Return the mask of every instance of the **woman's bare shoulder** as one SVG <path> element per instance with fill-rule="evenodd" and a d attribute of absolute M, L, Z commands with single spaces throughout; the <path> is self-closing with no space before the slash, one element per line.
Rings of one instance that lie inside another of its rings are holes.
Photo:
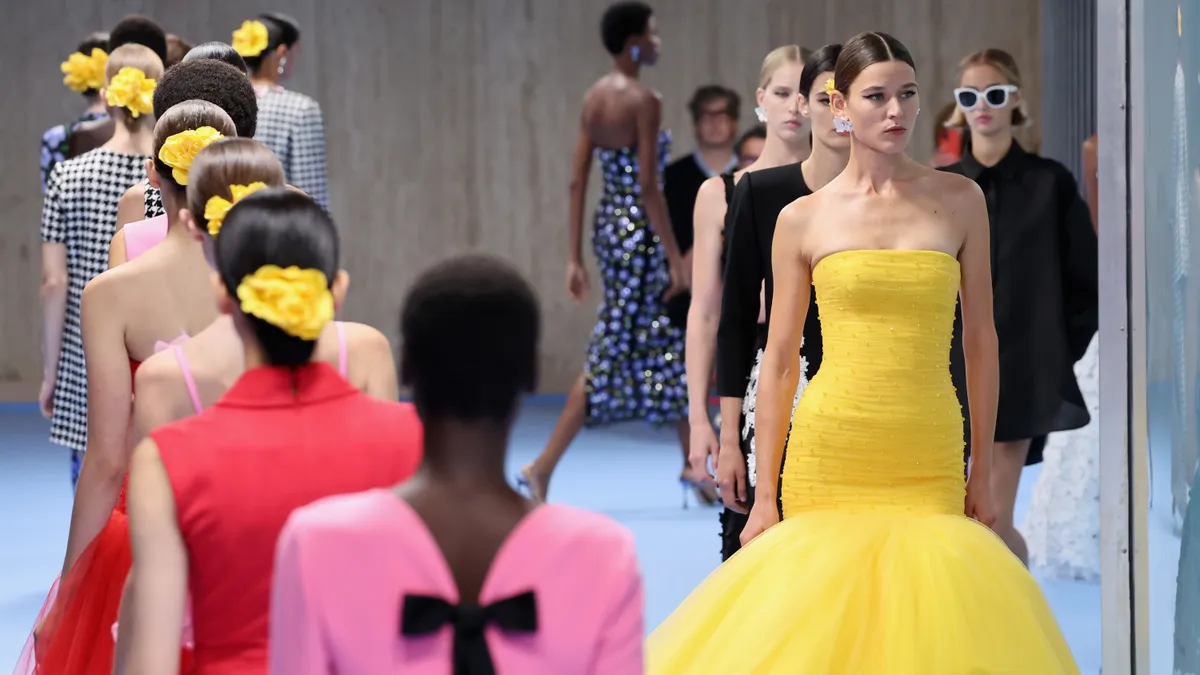
<path fill-rule="evenodd" d="M 718 213 L 724 215 L 727 203 L 726 186 L 722 177 L 718 175 L 707 178 L 701 185 L 696 198 L 696 211 Z M 716 219 L 718 223 L 722 219 Z"/>

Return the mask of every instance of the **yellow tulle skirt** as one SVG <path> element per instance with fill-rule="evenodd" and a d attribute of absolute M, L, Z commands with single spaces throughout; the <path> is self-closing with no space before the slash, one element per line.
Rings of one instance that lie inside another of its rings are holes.
<path fill-rule="evenodd" d="M 780 494 L 786 516 L 712 573 L 650 637 L 645 648 L 649 675 L 1073 675 L 1079 672 L 1055 619 L 1035 580 L 993 532 L 964 515 L 963 414 L 949 375 L 949 354 L 960 275 L 958 260 L 942 252 L 862 250 L 827 255 L 813 266 L 812 280 L 820 302 L 824 360 L 797 406 L 788 440 Z"/>
<path fill-rule="evenodd" d="M 767 531 L 715 571 L 650 637 L 646 649 L 648 675 L 715 675 L 772 674 L 835 675 L 1054 675 L 1080 672 L 1036 581 L 992 531 L 962 515 L 813 512 L 794 515 Z"/>

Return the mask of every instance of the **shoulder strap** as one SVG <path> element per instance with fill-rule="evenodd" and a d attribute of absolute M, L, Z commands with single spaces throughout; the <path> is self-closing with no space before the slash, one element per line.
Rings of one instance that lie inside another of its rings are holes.
<path fill-rule="evenodd" d="M 345 331 L 345 327 L 343 322 L 335 322 L 338 344 L 338 372 L 345 379 L 348 375 L 348 352 Z"/>
<path fill-rule="evenodd" d="M 195 411 L 198 414 L 203 412 L 203 407 L 196 383 L 181 346 L 175 344 L 172 348 L 177 360 L 183 376 L 187 390 Z"/>
<path fill-rule="evenodd" d="M 721 174 L 725 189 L 725 195 L 727 207 L 730 205 L 734 193 L 735 185 L 732 172 L 727 172 Z"/>

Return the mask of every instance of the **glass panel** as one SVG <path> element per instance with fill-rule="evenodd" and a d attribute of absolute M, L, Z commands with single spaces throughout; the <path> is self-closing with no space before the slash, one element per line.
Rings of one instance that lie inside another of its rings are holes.
<path fill-rule="evenodd" d="M 1190 148 L 1190 139 L 1200 139 L 1200 54 L 1195 36 L 1200 35 L 1200 12 L 1193 3 L 1179 7 L 1178 0 L 1143 0 L 1145 63 L 1137 64 L 1145 83 L 1145 117 L 1143 166 L 1130 168 L 1145 172 L 1145 223 L 1147 311 L 1147 413 L 1149 424 L 1149 515 L 1148 522 L 1150 666 L 1152 675 L 1200 675 L 1200 634 L 1196 616 L 1200 603 L 1200 522 L 1196 501 L 1188 500 L 1197 474 L 1198 384 L 1200 369 L 1197 347 L 1200 334 L 1200 262 L 1190 249 L 1197 240 L 1200 173 L 1197 168 L 1200 150 Z"/>

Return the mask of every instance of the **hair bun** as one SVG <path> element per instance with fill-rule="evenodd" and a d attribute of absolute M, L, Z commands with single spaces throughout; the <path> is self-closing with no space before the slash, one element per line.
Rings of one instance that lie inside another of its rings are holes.
<path fill-rule="evenodd" d="M 134 67 L 126 66 L 110 79 L 105 87 L 106 101 L 110 107 L 126 108 L 135 119 L 142 115 L 153 115 L 153 94 L 157 85 L 156 80 L 148 78 L 142 70 Z"/>
<path fill-rule="evenodd" d="M 103 49 L 93 48 L 89 54 L 74 52 L 60 66 L 61 71 L 64 75 L 63 82 L 68 88 L 80 93 L 99 90 L 105 86 L 105 70 L 108 55 Z"/>
<path fill-rule="evenodd" d="M 222 227 L 224 219 L 230 209 L 239 201 L 248 195 L 268 187 L 264 182 L 254 182 L 248 185 L 231 185 L 229 189 L 231 194 L 231 200 L 227 200 L 219 195 L 215 195 L 206 202 L 204 210 L 204 217 L 207 223 L 207 230 L 214 238 L 218 236 Z"/>
<path fill-rule="evenodd" d="M 259 56 L 269 47 L 269 32 L 265 24 L 257 20 L 246 20 L 239 29 L 234 31 L 231 45 L 238 54 L 245 58 L 251 58 Z"/>
<path fill-rule="evenodd" d="M 181 186 L 186 186 L 188 182 L 188 173 L 193 162 L 201 150 L 215 142 L 226 137 L 212 126 L 202 126 L 196 129 L 189 129 L 170 136 L 163 144 L 159 151 L 158 156 L 163 163 L 172 168 L 172 177 Z"/>
<path fill-rule="evenodd" d="M 316 269 L 302 269 L 296 266 L 282 268 L 268 263 L 243 279 L 236 291 L 242 312 L 256 317 L 294 337 L 309 341 L 316 341 L 324 328 L 334 318 L 334 304 L 325 273 Z"/>

